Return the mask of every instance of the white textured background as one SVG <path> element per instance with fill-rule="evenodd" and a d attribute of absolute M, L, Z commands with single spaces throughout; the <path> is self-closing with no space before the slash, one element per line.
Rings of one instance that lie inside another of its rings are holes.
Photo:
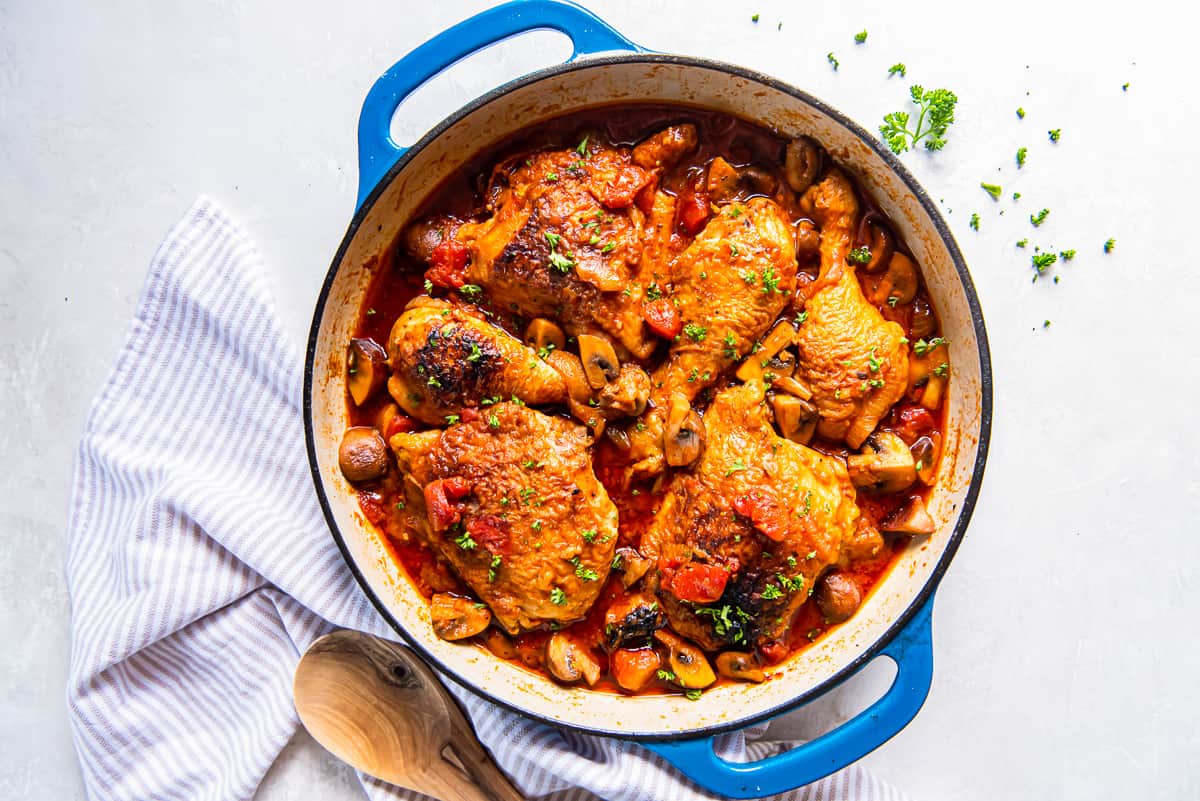
<path fill-rule="evenodd" d="M 985 489 L 973 526 L 938 596 L 935 617 L 937 674 L 929 702 L 915 722 L 867 763 L 918 799 L 1200 799 L 1200 644 L 1195 584 L 1200 577 L 1199 268 L 1191 247 L 1200 225 L 1192 200 L 1198 184 L 1193 14 L 1178 3 L 828 4 L 732 0 L 591 3 L 618 29 L 650 48 L 736 61 L 809 89 L 873 129 L 884 112 L 903 107 L 908 82 L 951 87 L 962 98 L 948 148 L 938 155 L 908 154 L 904 159 L 947 210 L 982 297 L 996 362 L 996 421 Z M 108 371 L 153 251 L 162 235 L 200 191 L 214 195 L 248 227 L 269 265 L 286 327 L 300 342 L 322 277 L 353 210 L 357 108 L 374 78 L 409 48 L 486 4 L 461 0 L 337 4 L 221 0 L 181 3 L 2 0 L 0 8 L 0 448 L 7 468 L 0 475 L 0 798 L 73 799 L 82 795 L 63 705 L 69 613 L 61 566 L 72 453 L 90 400 Z M 568 49 L 555 35 L 538 34 L 458 66 L 402 110 L 399 127 L 413 138 L 441 116 L 503 79 L 562 58 Z M 261 799 L 357 798 L 355 778 L 305 737 L 297 737 L 258 794 Z M 782 725 L 805 732 L 864 703 L 888 676 L 879 672 Z M 1012 245 L 1023 236 L 1045 246 L 1079 250 L 1057 285 L 1030 282 L 1029 256 Z M 1003 183 L 1006 198 L 996 204 L 977 187 L 981 179 Z M 1036 232 L 1027 215 L 1044 205 L 1052 215 Z M 909 82 L 885 76 L 894 61 L 908 64 Z M 1029 164 L 1018 173 L 1012 160 L 1017 146 L 1029 147 Z M 865 26 L 870 39 L 856 48 L 851 36 Z M 832 49 L 842 62 L 835 74 L 824 59 Z M 1063 141 L 1052 146 L 1045 131 L 1059 126 Z M 1111 235 L 1118 249 L 1105 257 L 1100 246 Z M 982 231 L 966 226 L 977 210 Z"/>

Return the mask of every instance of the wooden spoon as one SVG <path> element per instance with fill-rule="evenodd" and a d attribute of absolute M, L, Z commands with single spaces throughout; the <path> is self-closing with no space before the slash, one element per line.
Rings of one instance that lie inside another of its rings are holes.
<path fill-rule="evenodd" d="M 523 801 L 523 797 L 512 786 L 483 747 L 461 709 L 421 659 L 405 647 L 355 631 L 341 630 L 321 637 L 313 643 L 297 664 L 293 685 L 295 704 L 304 727 L 328 751 L 361 771 L 388 782 L 445 801 Z"/>

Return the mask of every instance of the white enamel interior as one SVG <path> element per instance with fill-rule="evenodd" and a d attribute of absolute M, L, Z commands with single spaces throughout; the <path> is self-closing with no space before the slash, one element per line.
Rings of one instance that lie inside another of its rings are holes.
<path fill-rule="evenodd" d="M 655 736 L 737 725 L 791 704 L 849 666 L 882 637 L 915 600 L 949 544 L 971 481 L 981 427 L 981 363 L 970 306 L 950 253 L 931 218 L 897 174 L 852 131 L 821 110 L 770 83 L 699 64 L 634 56 L 588 63 L 520 85 L 470 111 L 422 147 L 375 200 L 346 247 L 320 317 L 312 366 L 312 421 L 318 467 L 333 517 L 356 567 L 389 615 L 443 668 L 481 692 L 512 707 L 552 721 L 601 732 Z M 384 250 L 432 189 L 473 154 L 513 132 L 569 111 L 593 106 L 637 101 L 678 103 L 727 112 L 787 134 L 807 134 L 820 141 L 841 164 L 853 171 L 903 233 L 919 262 L 942 319 L 954 370 L 949 396 L 948 436 L 930 511 L 941 526 L 933 536 L 913 543 L 853 619 L 775 671 L 779 675 L 764 684 L 721 686 L 694 703 L 677 696 L 624 697 L 560 685 L 498 659 L 478 647 L 443 642 L 432 634 L 427 604 L 385 552 L 377 532 L 361 517 L 352 490 L 338 470 L 336 450 L 347 421 L 344 384 L 344 352 L 364 292 Z"/>

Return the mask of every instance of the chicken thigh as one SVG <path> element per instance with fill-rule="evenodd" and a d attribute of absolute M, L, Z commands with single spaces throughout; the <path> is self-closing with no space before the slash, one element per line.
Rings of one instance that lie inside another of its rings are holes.
<path fill-rule="evenodd" d="M 908 348 L 902 326 L 886 320 L 864 295 L 852 264 L 848 260 L 859 210 L 853 189 L 845 175 L 835 169 L 811 189 L 805 199 L 820 227 L 820 273 L 805 304 L 806 319 L 797 332 L 798 372 L 811 389 L 820 417 L 818 432 L 827 437 L 842 440 L 857 449 L 906 390 L 908 375 Z"/>
<path fill-rule="evenodd" d="M 690 402 L 751 350 L 790 301 L 795 285 L 797 267 L 791 226 L 782 209 L 774 201 L 761 197 L 722 207 L 685 250 L 673 259 L 668 270 L 672 295 L 683 322 L 682 333 L 671 346 L 667 360 L 652 373 L 652 408 L 644 417 L 641 427 L 631 433 L 632 475 L 644 477 L 660 473 L 666 466 L 663 441 L 668 409 L 675 398 L 676 405 Z"/>
<path fill-rule="evenodd" d="M 565 384 L 560 374 L 548 365 L 529 347 L 466 308 L 422 296 L 412 301 L 393 326 L 388 341 L 389 360 L 393 371 L 388 383 L 389 393 L 409 415 L 426 423 L 440 425 L 449 417 L 491 398 L 516 398 L 535 405 L 565 402 Z"/>
<path fill-rule="evenodd" d="M 396 434 L 389 440 L 404 482 L 406 505 L 415 512 L 419 533 L 491 610 L 496 621 L 510 633 L 574 621 L 584 617 L 600 593 L 609 572 L 617 540 L 617 510 L 593 472 L 589 446 L 592 440 L 584 428 L 562 417 L 552 417 L 519 404 L 504 402 L 479 410 L 465 410 L 462 422 L 442 430 Z"/>
<path fill-rule="evenodd" d="M 640 552 L 658 561 L 659 577 L 657 594 L 673 629 L 708 649 L 736 646 L 757 648 L 771 662 L 786 654 L 790 627 L 823 571 L 853 555 L 860 557 L 883 547 L 878 533 L 862 518 L 843 462 L 778 436 L 769 421 L 761 382 L 756 381 L 718 392 L 704 416 L 710 443 L 693 471 L 673 474 L 652 524 L 641 539 Z"/>

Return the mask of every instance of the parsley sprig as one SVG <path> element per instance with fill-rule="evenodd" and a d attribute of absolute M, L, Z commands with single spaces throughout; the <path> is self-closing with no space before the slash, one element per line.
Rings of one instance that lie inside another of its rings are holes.
<path fill-rule="evenodd" d="M 910 115 L 907 111 L 896 111 L 885 115 L 883 124 L 879 129 L 886 143 L 894 153 L 899 154 L 923 141 L 926 149 L 932 151 L 940 150 L 945 146 L 947 129 L 954 121 L 954 112 L 957 101 L 955 93 L 945 88 L 928 90 L 919 85 L 913 85 L 910 90 L 911 101 L 921 110 L 913 127 L 909 129 Z"/>

